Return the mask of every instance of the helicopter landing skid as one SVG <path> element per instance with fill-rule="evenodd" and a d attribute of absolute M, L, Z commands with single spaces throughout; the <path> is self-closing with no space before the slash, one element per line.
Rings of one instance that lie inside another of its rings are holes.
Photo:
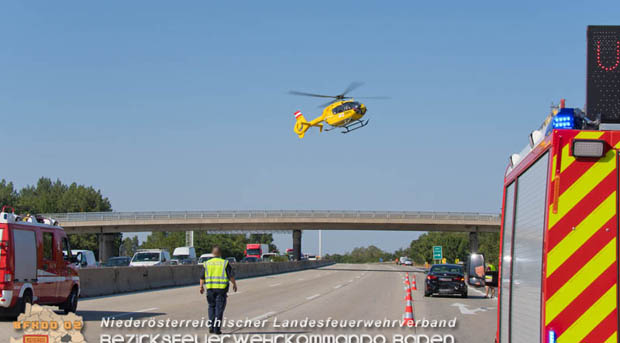
<path fill-rule="evenodd" d="M 348 133 L 361 128 L 367 125 L 369 121 L 369 120 L 364 121 L 360 120 L 358 120 L 350 124 L 343 126 L 345 130 L 340 132 L 342 132 L 344 134 Z"/>

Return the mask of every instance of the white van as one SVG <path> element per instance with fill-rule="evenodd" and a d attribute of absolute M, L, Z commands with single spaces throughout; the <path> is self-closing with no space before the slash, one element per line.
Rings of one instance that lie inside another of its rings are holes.
<path fill-rule="evenodd" d="M 261 259 L 262 261 L 271 262 L 273 258 L 274 258 L 278 255 L 275 253 L 263 253 Z"/>
<path fill-rule="evenodd" d="M 206 262 L 210 259 L 214 257 L 215 257 L 212 253 L 208 253 L 206 254 L 202 254 L 199 259 L 198 262 L 198 264 L 202 264 Z"/>
<path fill-rule="evenodd" d="M 72 255 L 77 259 L 77 266 L 81 268 L 98 267 L 99 265 L 96 260 L 94 252 L 90 250 L 85 250 L 78 249 L 74 250 L 71 250 Z"/>
<path fill-rule="evenodd" d="M 170 255 L 168 251 L 164 249 L 141 249 L 136 252 L 133 257 L 131 261 L 129 266 L 151 266 L 170 265 Z"/>
<path fill-rule="evenodd" d="M 172 260 L 172 264 L 182 265 L 185 264 L 196 264 L 196 253 L 194 247 L 176 247 L 173 253 Z"/>

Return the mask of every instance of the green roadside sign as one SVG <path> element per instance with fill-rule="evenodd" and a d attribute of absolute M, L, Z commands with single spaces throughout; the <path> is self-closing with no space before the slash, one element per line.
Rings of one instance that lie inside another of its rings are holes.
<path fill-rule="evenodd" d="M 433 246 L 433 260 L 442 260 L 443 256 L 442 250 L 442 246 Z"/>

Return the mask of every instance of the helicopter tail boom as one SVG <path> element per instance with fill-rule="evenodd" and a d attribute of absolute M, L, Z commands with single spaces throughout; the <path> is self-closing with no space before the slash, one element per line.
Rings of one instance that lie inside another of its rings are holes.
<path fill-rule="evenodd" d="M 298 138 L 303 138 L 305 134 L 305 132 L 314 124 L 312 124 L 306 120 L 306 119 L 300 111 L 298 111 L 294 113 L 296 120 L 296 122 L 294 128 L 295 133 L 300 137 Z"/>

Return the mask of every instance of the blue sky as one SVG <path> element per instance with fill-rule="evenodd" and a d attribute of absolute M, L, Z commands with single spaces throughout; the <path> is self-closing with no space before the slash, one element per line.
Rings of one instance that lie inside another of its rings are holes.
<path fill-rule="evenodd" d="M 413 210 L 499 212 L 503 175 L 510 153 L 522 150 L 529 133 L 542 122 L 552 101 L 565 97 L 569 106 L 582 107 L 585 100 L 585 31 L 588 24 L 618 24 L 619 1 L 424 2 L 402 1 L 321 1 L 213 2 L 198 1 L 14 2 L 1 5 L 0 84 L 0 125 L 6 154 L 0 175 L 22 187 L 44 176 L 96 186 L 111 200 L 115 210 L 276 209 Z M 352 95 L 389 95 L 390 100 L 367 100 L 369 126 L 352 134 L 310 132 L 302 141 L 293 134 L 293 111 L 302 110 L 308 119 L 318 114 L 320 100 L 288 95 L 290 89 L 336 94 L 354 80 L 367 83 Z M 372 244 L 391 250 L 408 244 L 416 233 L 324 232 L 324 252 L 341 252 Z M 317 232 L 307 232 L 304 241 L 306 251 L 316 253 Z M 281 249 L 290 246 L 290 235 L 276 235 Z"/>

